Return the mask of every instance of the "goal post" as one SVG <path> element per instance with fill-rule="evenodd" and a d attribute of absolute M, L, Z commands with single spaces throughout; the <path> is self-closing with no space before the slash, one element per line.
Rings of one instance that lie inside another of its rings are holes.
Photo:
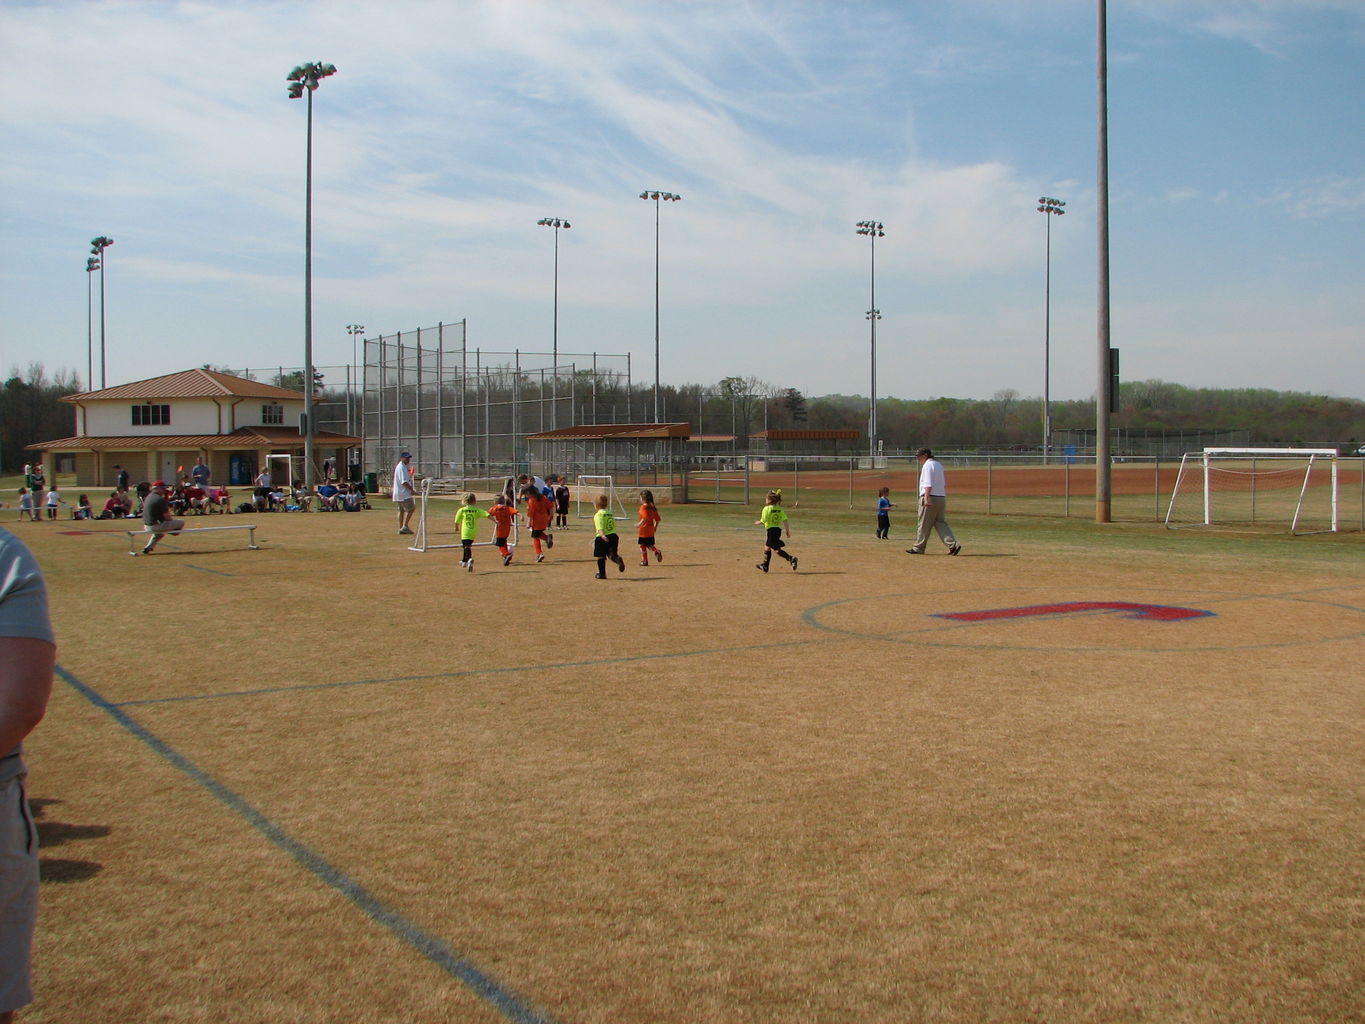
<path fill-rule="evenodd" d="M 447 531 L 439 529 L 429 515 L 432 479 L 426 477 L 420 481 L 418 496 L 417 527 L 408 550 L 419 553 L 434 550 L 461 548 L 462 544 L 457 531 L 452 527 Z M 509 548 L 515 549 L 519 535 L 519 517 L 513 520 L 512 531 L 508 541 Z M 493 546 L 494 542 L 491 538 L 487 540 L 475 540 L 474 546 Z M 452 524 L 458 504 L 451 507 L 450 514 Z M 504 485 L 504 492 L 511 481 L 510 477 Z"/>
<path fill-rule="evenodd" d="M 1169 528 L 1243 524 L 1281 526 L 1294 534 L 1339 531 L 1340 525 L 1339 465 L 1336 448 L 1247 448 L 1213 447 L 1183 455 L 1164 524 Z"/>
<path fill-rule="evenodd" d="M 574 494 L 576 518 L 583 519 L 591 519 L 595 511 L 595 504 L 598 497 L 607 496 L 609 508 L 618 510 L 623 518 L 627 515 L 622 493 L 616 486 L 613 475 L 578 475 Z"/>

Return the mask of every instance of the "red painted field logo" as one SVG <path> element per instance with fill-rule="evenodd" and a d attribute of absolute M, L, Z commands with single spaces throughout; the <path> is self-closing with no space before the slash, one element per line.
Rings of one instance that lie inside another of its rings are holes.
<path fill-rule="evenodd" d="M 1163 622 L 1179 621 L 1215 615 L 1211 611 L 1171 606 L 1154 605 L 1128 602 L 1077 601 L 1071 602 L 1021 607 L 950 613 L 935 613 L 935 617 L 967 622 L 979 622 L 992 620 L 1067 614 L 1098 611 L 1124 612 L 1124 617 Z"/>

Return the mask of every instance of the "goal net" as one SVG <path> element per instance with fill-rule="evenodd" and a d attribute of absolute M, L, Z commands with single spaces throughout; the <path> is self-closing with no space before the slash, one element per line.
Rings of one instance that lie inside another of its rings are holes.
<path fill-rule="evenodd" d="M 425 478 L 421 480 L 417 501 L 416 527 L 409 550 L 420 553 L 428 551 L 463 547 L 455 524 L 454 513 L 463 502 L 462 494 L 456 503 L 442 502 L 430 509 L 432 478 Z M 508 543 L 509 548 L 516 548 L 519 535 L 519 518 L 514 520 Z M 480 535 L 486 535 L 486 539 L 474 541 L 474 546 L 493 546 L 493 537 L 481 523 Z M 510 493 L 514 482 L 510 477 L 504 480 L 503 493 Z M 442 522 L 437 521 L 437 517 L 449 516 Z"/>
<path fill-rule="evenodd" d="M 1210 448 L 1184 454 L 1166 517 L 1166 526 L 1177 527 L 1251 524 L 1286 529 L 1295 534 L 1338 531 L 1339 524 L 1338 462 L 1336 449 L 1256 448 Z"/>
<path fill-rule="evenodd" d="M 597 497 L 606 496 L 608 500 L 608 509 L 619 510 L 622 517 L 626 516 L 623 492 L 617 488 L 613 475 L 578 475 L 574 493 L 576 517 L 580 519 L 591 519 L 595 511 Z M 638 496 L 638 488 L 633 492 Z"/>

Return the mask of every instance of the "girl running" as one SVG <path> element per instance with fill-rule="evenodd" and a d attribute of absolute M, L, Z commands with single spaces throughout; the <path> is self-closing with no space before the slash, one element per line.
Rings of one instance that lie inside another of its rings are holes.
<path fill-rule="evenodd" d="M 654 502 L 654 498 L 650 490 L 642 490 L 637 527 L 641 557 L 640 566 L 649 566 L 649 551 L 653 550 L 656 562 L 662 562 L 662 553 L 655 545 L 655 535 L 661 519 Z"/>
<path fill-rule="evenodd" d="M 769 571 L 770 560 L 774 552 L 789 562 L 793 571 L 797 569 L 798 559 L 784 550 L 786 545 L 782 538 L 784 530 L 788 540 L 791 535 L 789 522 L 787 514 L 781 506 L 781 491 L 776 490 L 768 492 L 765 505 L 756 524 L 766 527 L 767 535 L 763 561 L 755 567 L 765 573 Z"/>
<path fill-rule="evenodd" d="M 542 537 L 546 549 L 553 547 L 553 536 L 549 529 L 554 513 L 554 506 L 550 499 L 530 484 L 523 489 L 523 495 L 526 501 L 526 508 L 525 512 L 530 529 L 537 562 L 543 562 Z"/>
<path fill-rule="evenodd" d="M 495 535 L 494 542 L 503 557 L 503 566 L 511 565 L 512 557 L 512 552 L 508 545 L 508 541 L 516 515 L 516 510 L 512 502 L 507 499 L 506 495 L 499 495 L 493 507 L 488 513 L 489 517 L 493 519 L 495 524 Z"/>

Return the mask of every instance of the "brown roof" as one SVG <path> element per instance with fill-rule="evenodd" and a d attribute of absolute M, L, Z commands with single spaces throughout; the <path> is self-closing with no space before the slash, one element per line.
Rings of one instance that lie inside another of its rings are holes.
<path fill-rule="evenodd" d="M 751 436 L 771 440 L 841 440 L 856 439 L 862 436 L 861 431 L 854 429 L 769 429 Z"/>
<path fill-rule="evenodd" d="M 527 435 L 529 440 L 569 439 L 614 440 L 685 438 L 690 437 L 690 423 L 647 423 L 643 424 L 602 424 L 574 426 Z"/>
<path fill-rule="evenodd" d="M 61 400 L 78 404 L 91 401 L 223 397 L 242 397 L 273 398 L 281 400 L 300 400 L 304 398 L 303 393 L 220 372 L 203 369 L 193 369 L 95 391 L 64 396 Z"/>
<path fill-rule="evenodd" d="M 231 433 L 223 435 L 80 436 L 41 442 L 25 446 L 25 450 L 58 451 L 138 451 L 153 448 L 160 450 L 294 448 L 304 446 L 304 438 L 295 427 L 256 426 L 239 428 Z M 362 444 L 362 438 L 323 431 L 315 431 L 313 442 L 331 447 L 353 447 Z"/>

